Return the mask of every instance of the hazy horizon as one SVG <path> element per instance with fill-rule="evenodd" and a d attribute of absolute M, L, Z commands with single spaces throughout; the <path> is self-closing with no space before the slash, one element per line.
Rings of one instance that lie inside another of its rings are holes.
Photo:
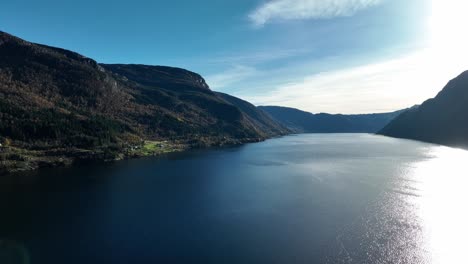
<path fill-rule="evenodd" d="M 461 263 L 466 258 L 463 250 L 468 232 L 466 205 L 468 177 L 468 82 L 468 39 L 464 26 L 468 24 L 468 1 L 455 0 L 236 0 L 163 1 L 159 0 L 109 1 L 25 0 L 4 2 L 0 11 L 0 236 L 0 264 L 208 263 L 401 263 L 440 264 Z"/>
<path fill-rule="evenodd" d="M 49 0 L 39 3 L 31 1 L 5 3 L 0 13 L 1 30 L 33 42 L 70 49 L 103 63 L 133 63 L 181 67 L 201 74 L 213 90 L 232 94 L 258 105 L 276 105 L 296 108 L 314 113 L 326 112 L 331 113 L 356 114 L 389 112 L 413 106 L 435 96 L 447 82 L 468 68 L 468 55 L 462 51 L 468 39 L 460 34 L 467 19 L 462 12 L 467 4 L 454 0 L 412 1 L 394 0 L 339 1 L 335 0 L 286 0 L 222 2 L 204 0 L 197 3 L 167 2 L 141 0 L 128 3 L 117 1 L 111 6 L 86 0 L 79 3 Z"/>

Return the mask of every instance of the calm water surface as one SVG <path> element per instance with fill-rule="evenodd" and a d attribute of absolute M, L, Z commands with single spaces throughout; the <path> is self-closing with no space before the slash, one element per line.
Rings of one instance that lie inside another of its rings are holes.
<path fill-rule="evenodd" d="M 33 175 L 0 178 L 0 253 L 0 257 L 14 264 L 22 256 L 32 264 L 97 263 L 348 263 L 466 263 L 468 180 L 468 151 L 416 142 L 363 134 L 319 135 L 290 136 L 228 149 L 198 151 L 157 158 L 126 161 L 112 164 L 62 169 L 45 170 Z"/>

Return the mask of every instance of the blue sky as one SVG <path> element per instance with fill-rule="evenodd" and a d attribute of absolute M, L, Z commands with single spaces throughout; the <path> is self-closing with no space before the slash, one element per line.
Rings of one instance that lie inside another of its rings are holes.
<path fill-rule="evenodd" d="M 449 79 L 468 68 L 464 48 L 468 42 L 460 33 L 468 21 L 460 10 L 466 10 L 467 4 L 454 0 L 236 0 L 161 1 L 157 0 L 111 1 L 72 1 L 62 0 L 24 1 L 19 0 L 3 2 L 0 11 L 0 29 L 31 41 L 70 49 L 105 63 L 136 63 L 182 67 L 202 74 L 212 89 L 233 94 L 259 105 L 280 105 L 300 108 L 311 112 L 354 113 L 387 112 L 414 105 L 436 94 Z"/>

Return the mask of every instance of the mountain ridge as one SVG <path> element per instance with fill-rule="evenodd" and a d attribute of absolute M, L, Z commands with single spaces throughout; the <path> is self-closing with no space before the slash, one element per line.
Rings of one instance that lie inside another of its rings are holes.
<path fill-rule="evenodd" d="M 67 164 L 82 160 L 113 160 L 122 158 L 175 151 L 188 148 L 253 142 L 287 133 L 287 130 L 279 131 L 274 121 L 269 123 L 253 122 L 252 117 L 211 90 L 201 75 L 181 68 L 135 64 L 100 64 L 92 59 L 72 51 L 26 41 L 0 31 L 0 144 L 0 171 L 28 170 L 44 166 L 53 166 Z"/>
<path fill-rule="evenodd" d="M 376 133 L 398 115 L 406 110 L 406 109 L 388 113 L 370 114 L 345 115 L 341 114 L 331 114 L 323 113 L 315 114 L 297 109 L 288 107 L 270 106 L 259 106 L 259 109 L 266 111 L 275 119 L 291 130 L 297 133 Z"/>

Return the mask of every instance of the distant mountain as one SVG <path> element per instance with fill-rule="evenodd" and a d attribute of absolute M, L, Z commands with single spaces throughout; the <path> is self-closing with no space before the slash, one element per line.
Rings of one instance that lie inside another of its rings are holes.
<path fill-rule="evenodd" d="M 273 136 L 288 132 L 274 121 L 255 115 L 255 109 L 244 107 L 247 103 L 237 106 L 239 99 L 218 94 L 210 90 L 204 79 L 200 75 L 183 69 L 159 66 L 114 64 L 114 65 L 99 64 L 91 59 L 71 51 L 28 42 L 0 31 L 0 143 L 4 143 L 0 150 L 0 167 L 26 166 L 18 169 L 26 169 L 53 163 L 84 158 L 99 159 L 112 159 L 135 154 L 135 149 L 144 148 L 145 141 L 165 141 L 170 142 L 156 146 L 172 146 L 183 147 L 231 144 L 261 140 Z M 150 149 L 155 150 L 155 144 Z"/>
<path fill-rule="evenodd" d="M 448 83 L 442 91 L 434 98 L 426 101 L 419 107 L 403 113 L 381 130 L 379 134 L 395 137 L 402 138 L 412 139 L 441 144 L 455 146 L 468 147 L 468 70 Z"/>
<path fill-rule="evenodd" d="M 296 109 L 292 108 L 273 106 L 261 106 L 259 108 L 270 114 L 276 120 L 288 128 L 297 133 L 376 133 L 401 113 L 406 110 L 395 111 L 390 113 L 376 114 L 350 115 L 335 115 L 322 113 L 318 114 L 314 114 Z"/>

